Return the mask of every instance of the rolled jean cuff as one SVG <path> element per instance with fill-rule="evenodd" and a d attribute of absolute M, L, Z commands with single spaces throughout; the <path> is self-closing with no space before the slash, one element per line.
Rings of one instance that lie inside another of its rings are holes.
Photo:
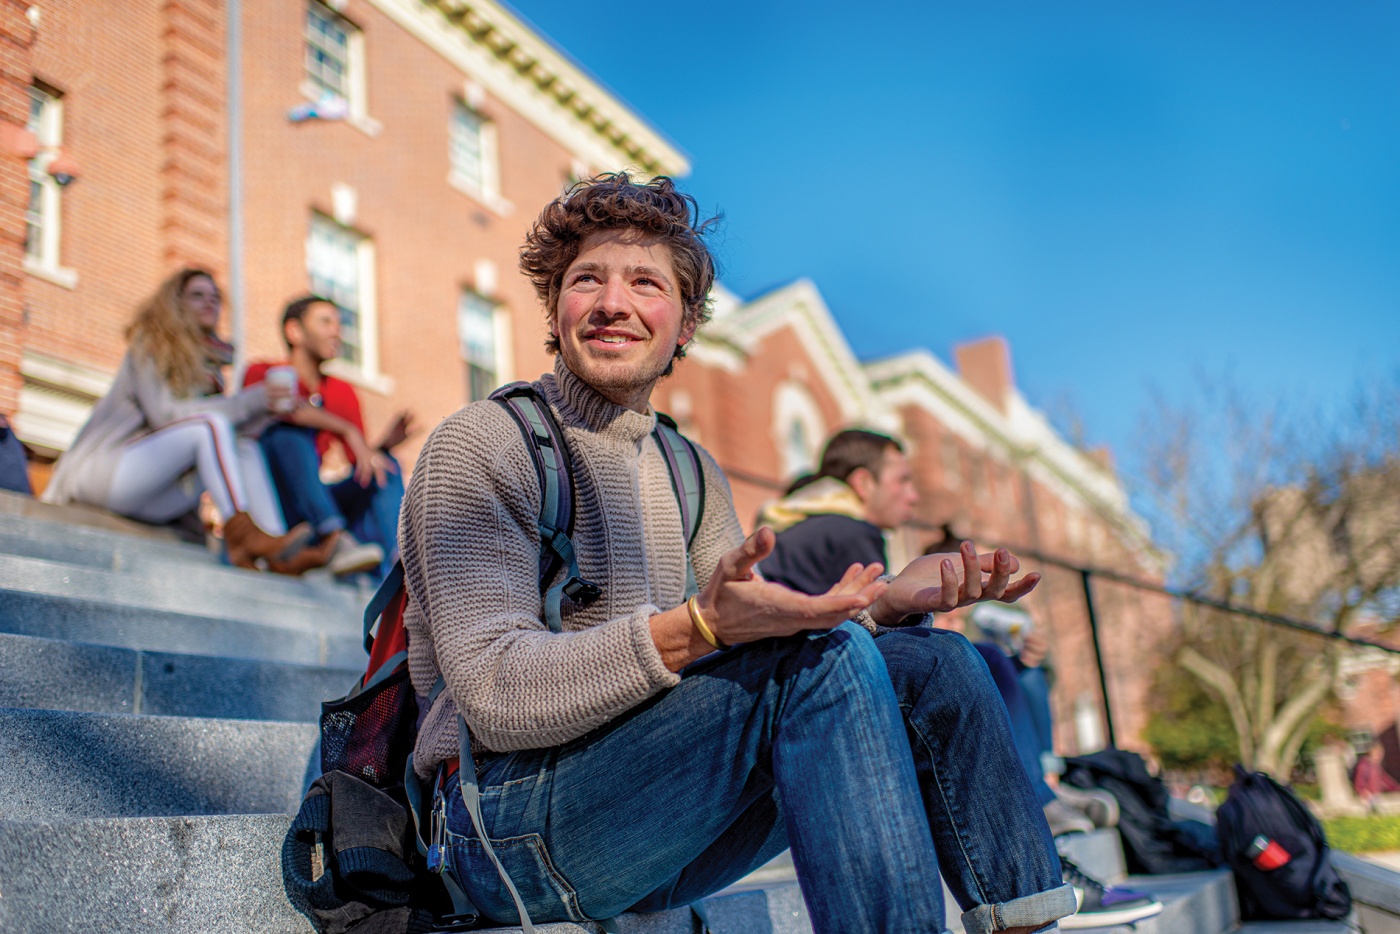
<path fill-rule="evenodd" d="M 1072 885 L 1065 884 L 1057 888 L 992 905 L 980 905 L 962 914 L 961 918 L 966 934 L 988 934 L 1013 928 L 1030 927 L 1037 931 L 1057 928 L 1054 923 L 1061 918 L 1074 914 L 1077 909 L 1077 901 Z"/>

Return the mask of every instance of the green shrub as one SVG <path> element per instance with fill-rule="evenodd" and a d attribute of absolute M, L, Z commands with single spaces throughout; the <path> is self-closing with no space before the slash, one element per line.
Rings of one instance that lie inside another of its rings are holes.
<path fill-rule="evenodd" d="M 1336 850 L 1355 853 L 1394 850 L 1400 850 L 1400 814 L 1387 816 L 1339 817 L 1323 821 L 1328 844 Z"/>
<path fill-rule="evenodd" d="M 1158 671 L 1152 694 L 1152 713 L 1142 736 L 1149 743 L 1164 769 L 1176 772 L 1226 772 L 1239 759 L 1238 740 L 1228 713 L 1223 704 L 1205 690 L 1196 679 L 1169 661 Z"/>

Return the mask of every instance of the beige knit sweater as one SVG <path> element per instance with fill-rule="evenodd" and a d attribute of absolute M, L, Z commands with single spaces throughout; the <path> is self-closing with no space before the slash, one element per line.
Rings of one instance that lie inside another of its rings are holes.
<path fill-rule="evenodd" d="M 650 636 L 649 617 L 684 602 L 687 556 L 680 515 L 663 457 L 651 436 L 656 419 L 609 403 L 556 361 L 555 372 L 534 384 L 557 416 L 573 455 L 576 504 L 574 540 L 581 576 L 603 586 L 603 596 L 585 609 L 565 604 L 562 634 L 549 633 L 544 623 L 538 576 L 540 490 L 534 469 L 518 426 L 497 402 L 484 401 L 463 408 L 435 428 L 419 456 L 400 516 L 400 542 L 409 598 L 406 614 L 412 682 L 421 698 L 442 674 L 448 686 L 421 724 L 414 758 L 419 775 L 427 779 L 442 760 L 457 755 L 456 716 L 459 704 L 478 747 L 498 751 L 555 746 L 583 735 L 680 680 L 666 668 Z M 743 541 L 727 482 L 708 452 L 701 451 L 706 489 L 705 513 L 692 551 L 699 586 L 704 587 L 723 553 Z"/>

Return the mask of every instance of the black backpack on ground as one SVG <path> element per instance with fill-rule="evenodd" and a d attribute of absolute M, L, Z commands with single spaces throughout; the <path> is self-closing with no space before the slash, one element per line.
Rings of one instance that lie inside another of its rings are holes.
<path fill-rule="evenodd" d="M 1346 919 L 1351 909 L 1351 892 L 1330 862 L 1330 852 L 1321 824 L 1296 796 L 1262 772 L 1250 772 L 1237 764 L 1236 781 L 1216 815 L 1221 854 L 1234 872 L 1243 920 Z"/>
<path fill-rule="evenodd" d="M 1089 755 L 1067 758 L 1063 781 L 1077 788 L 1100 788 L 1113 794 L 1120 806 L 1119 830 L 1129 874 L 1165 874 L 1197 871 L 1215 868 L 1220 865 L 1213 828 L 1198 821 L 1173 821 L 1168 811 L 1169 794 L 1161 780 L 1150 773 L 1141 757 L 1129 751 L 1111 748 Z"/>

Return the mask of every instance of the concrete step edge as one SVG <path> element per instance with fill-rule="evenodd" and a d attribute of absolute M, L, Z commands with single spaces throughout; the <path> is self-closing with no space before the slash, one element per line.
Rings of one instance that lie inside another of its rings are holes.
<path fill-rule="evenodd" d="M 247 570 L 226 565 L 209 556 L 207 561 L 147 552 L 146 546 L 117 545 L 111 548 L 66 540 L 54 541 L 25 537 L 0 531 L 0 554 L 31 560 L 47 561 L 54 564 L 118 574 L 126 578 L 159 584 L 176 576 L 183 582 L 217 593 L 255 592 L 264 601 L 276 595 L 296 603 L 311 603 L 348 612 L 356 612 L 367 602 L 372 591 L 352 583 L 340 583 L 326 570 L 312 570 L 298 578 Z"/>
<path fill-rule="evenodd" d="M 299 806 L 320 735 L 313 723 L 75 712 L 8 708 L 0 711 L 0 818 L 10 820 L 232 814 L 293 814 Z"/>
<path fill-rule="evenodd" d="M 114 714 L 137 714 L 255 720 L 316 721 L 321 702 L 343 696 L 364 670 L 266 659 L 245 659 L 186 653 L 172 653 L 52 639 L 0 632 L 0 707 Z"/>
<path fill-rule="evenodd" d="M 0 631 L 12 634 L 133 649 L 243 658 L 296 661 L 306 664 L 331 664 L 353 668 L 364 664 L 362 626 L 333 620 L 317 625 L 250 620 L 108 604 L 104 602 L 0 590 Z"/>
<path fill-rule="evenodd" d="M 199 581 L 192 582 L 180 567 L 165 566 L 156 574 L 143 576 L 0 553 L 0 590 L 160 611 L 190 613 L 259 622 L 273 620 L 285 625 L 304 625 L 335 623 L 344 626 L 355 626 L 361 610 L 319 600 L 309 586 L 303 585 L 304 595 L 298 597 L 268 592 L 264 577 L 247 572 L 247 580 L 231 587 L 202 587 Z"/>
<path fill-rule="evenodd" d="M 1163 913 L 1136 923 L 1135 929 L 1138 934 L 1223 934 L 1234 929 L 1240 919 L 1231 872 L 1222 869 L 1202 872 L 1147 876 L 1129 876 L 1120 883 L 1125 886 L 1154 894 L 1164 905 Z M 1121 930 L 1117 928 L 1105 928 L 1100 930 Z"/>

